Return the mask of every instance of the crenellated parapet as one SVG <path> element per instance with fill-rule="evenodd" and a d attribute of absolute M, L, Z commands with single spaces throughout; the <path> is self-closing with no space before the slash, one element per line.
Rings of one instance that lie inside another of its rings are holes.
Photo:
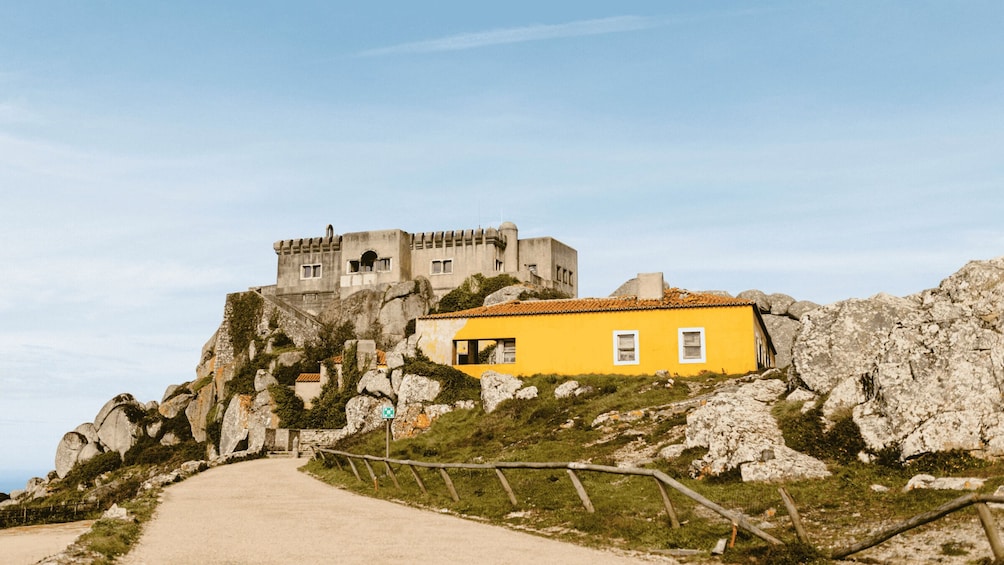
<path fill-rule="evenodd" d="M 315 252 L 322 252 L 339 251 L 341 247 L 341 235 L 328 235 L 323 237 L 291 239 L 278 241 L 274 243 L 273 247 L 277 255 L 286 255 Z"/>
<path fill-rule="evenodd" d="M 423 232 L 412 234 L 411 249 L 424 249 L 486 245 L 492 245 L 500 249 L 505 249 L 506 245 L 505 239 L 496 228 L 490 227 L 486 229 L 476 229 L 429 232 Z"/>

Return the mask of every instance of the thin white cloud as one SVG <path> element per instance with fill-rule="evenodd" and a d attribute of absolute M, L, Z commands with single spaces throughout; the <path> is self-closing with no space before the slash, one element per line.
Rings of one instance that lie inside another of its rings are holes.
<path fill-rule="evenodd" d="M 0 124 L 27 123 L 38 121 L 39 117 L 31 111 L 19 105 L 9 102 L 0 102 Z M 0 83 L 2 83 L 2 73 L 0 73 Z"/>
<path fill-rule="evenodd" d="M 625 32 L 646 29 L 662 25 L 665 21 L 637 16 L 616 16 L 605 18 L 576 21 L 558 24 L 540 24 L 460 34 L 424 41 L 406 43 L 362 51 L 359 56 L 377 56 L 410 53 L 422 53 L 465 50 L 497 45 Z"/>

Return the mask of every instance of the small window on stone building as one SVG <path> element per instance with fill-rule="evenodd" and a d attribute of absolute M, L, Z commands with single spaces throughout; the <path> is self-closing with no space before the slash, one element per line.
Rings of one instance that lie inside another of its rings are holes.
<path fill-rule="evenodd" d="M 531 273 L 535 275 L 537 274 L 537 265 L 535 264 L 530 264 L 526 266 L 530 272 Z"/>
<path fill-rule="evenodd" d="M 310 265 L 303 265 L 301 269 L 301 279 L 321 278 L 322 274 L 322 268 L 320 264 L 314 264 Z"/>
<path fill-rule="evenodd" d="M 379 258 L 375 263 L 375 270 L 379 272 L 389 272 L 391 269 L 391 258 Z"/>
<path fill-rule="evenodd" d="M 503 262 L 499 260 L 495 260 L 495 271 L 498 272 L 502 272 L 503 270 Z"/>
<path fill-rule="evenodd" d="M 353 260 L 348 261 L 348 272 L 353 273 L 358 273 L 360 270 L 360 266 L 359 261 Z"/>
<path fill-rule="evenodd" d="M 613 333 L 614 357 L 614 365 L 639 364 L 638 345 L 638 332 L 634 330 L 629 331 L 616 331 Z"/>
<path fill-rule="evenodd" d="M 449 274 L 453 272 L 452 261 L 450 258 L 445 260 L 436 260 L 432 262 L 431 269 L 431 274 Z"/>

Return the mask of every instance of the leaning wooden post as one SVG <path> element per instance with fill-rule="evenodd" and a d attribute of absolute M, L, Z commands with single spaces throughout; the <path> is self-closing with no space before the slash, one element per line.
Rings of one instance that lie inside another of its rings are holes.
<path fill-rule="evenodd" d="M 422 479 L 414 467 L 414 466 L 409 464 L 408 467 L 420 489 L 423 494 L 428 494 L 426 488 Z"/>
<path fill-rule="evenodd" d="M 400 485 L 398 480 L 389 462 L 390 461 L 384 461 L 387 471 L 387 472 L 391 479 L 395 487 L 396 488 L 400 489 Z"/>
<path fill-rule="evenodd" d="M 793 499 L 784 487 L 779 487 L 778 491 L 781 497 L 783 503 L 790 517 L 796 532 L 799 541 L 808 545 L 812 545 L 802 522 L 800 516 Z"/>
<path fill-rule="evenodd" d="M 366 467 L 368 472 L 372 479 L 375 491 L 377 491 L 379 487 L 378 480 L 376 475 L 370 463 L 367 459 L 362 459 Z"/>
<path fill-rule="evenodd" d="M 454 502 L 459 502 L 460 500 L 452 480 L 449 475 L 445 468 L 438 468 L 439 472 L 444 481 L 451 496 Z"/>
<path fill-rule="evenodd" d="M 356 466 L 351 457 L 346 457 L 349 464 L 351 470 L 355 477 L 361 482 L 363 481 L 358 471 Z"/>
<path fill-rule="evenodd" d="M 681 526 L 676 512 L 663 483 L 657 478 L 654 479 L 658 486 L 660 494 L 669 517 L 672 529 L 679 529 Z"/>
<path fill-rule="evenodd" d="M 594 514 L 595 510 L 584 487 L 575 472 L 571 469 L 566 469 L 567 472 L 580 499 L 586 511 Z"/>
<path fill-rule="evenodd" d="M 344 470 L 342 465 L 339 460 L 340 459 L 336 456 L 331 456 L 334 461 L 340 472 Z M 325 459 L 326 461 L 326 456 Z"/>
<path fill-rule="evenodd" d="M 518 502 L 510 485 L 508 481 L 503 472 L 499 469 L 495 467 L 495 472 L 499 480 L 511 503 L 514 507 L 518 507 Z"/>
<path fill-rule="evenodd" d="M 942 505 L 931 511 L 917 515 L 910 519 L 895 525 L 863 541 L 844 548 L 839 548 L 831 552 L 830 559 L 840 559 L 872 547 L 881 543 L 901 533 L 936 520 L 946 515 L 972 504 L 978 500 L 976 494 L 967 494 Z"/>
<path fill-rule="evenodd" d="M 988 506 L 982 502 L 978 502 L 974 504 L 985 532 L 987 536 L 996 561 L 1004 560 L 1004 548 L 998 531 L 996 522 Z"/>

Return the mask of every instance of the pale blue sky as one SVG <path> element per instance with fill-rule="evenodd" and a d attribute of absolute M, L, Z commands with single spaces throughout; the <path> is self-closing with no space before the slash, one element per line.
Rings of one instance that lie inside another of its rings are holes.
<path fill-rule="evenodd" d="M 934 286 L 969 260 L 1004 255 L 1004 38 L 1004 4 L 989 1 L 877 2 L 609 2 L 399 3 L 7 2 L 0 4 L 0 262 L 0 490 L 50 469 L 60 435 L 94 416 L 105 400 L 122 391 L 158 401 L 166 385 L 191 380 L 202 345 L 220 321 L 225 294 L 275 280 L 274 240 L 321 235 L 329 222 L 341 232 L 390 228 L 424 231 L 517 223 L 523 236 L 552 235 L 578 249 L 581 295 L 605 295 L 639 271 L 663 270 L 669 283 L 692 289 L 763 289 L 823 303 L 885 291 L 901 296 Z"/>

